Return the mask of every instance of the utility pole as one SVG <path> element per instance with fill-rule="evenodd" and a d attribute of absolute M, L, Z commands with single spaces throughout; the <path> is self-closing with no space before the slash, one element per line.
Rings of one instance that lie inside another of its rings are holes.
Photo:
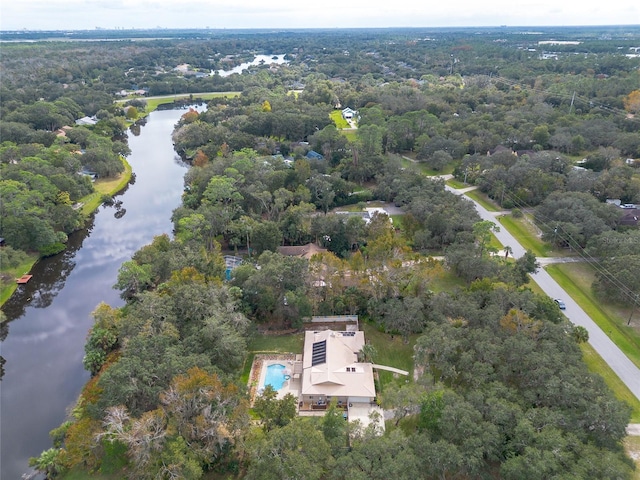
<path fill-rule="evenodd" d="M 573 107 L 576 94 L 576 91 L 574 91 L 572 97 L 570 106 L 570 110 L 569 113 L 571 113 Z"/>
<path fill-rule="evenodd" d="M 636 294 L 636 298 L 632 306 L 630 315 L 628 320 L 627 325 L 628 326 L 630 325 L 633 315 L 638 303 L 638 294 Z"/>

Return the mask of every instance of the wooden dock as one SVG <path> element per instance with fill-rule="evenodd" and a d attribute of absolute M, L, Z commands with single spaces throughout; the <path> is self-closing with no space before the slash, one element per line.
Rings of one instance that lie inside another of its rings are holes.
<path fill-rule="evenodd" d="M 26 274 L 21 277 L 17 279 L 16 280 L 17 284 L 25 284 L 31 279 L 33 275 L 30 275 Z"/>

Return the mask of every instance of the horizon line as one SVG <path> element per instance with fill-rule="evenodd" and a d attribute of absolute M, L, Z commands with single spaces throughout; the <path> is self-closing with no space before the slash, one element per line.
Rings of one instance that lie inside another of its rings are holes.
<path fill-rule="evenodd" d="M 490 25 L 457 25 L 435 26 L 383 26 L 323 27 L 206 27 L 163 27 L 159 26 L 153 27 L 104 27 L 82 28 L 70 28 L 30 29 L 25 27 L 14 29 L 0 29 L 0 33 L 27 33 L 50 32 L 116 32 L 139 31 L 223 31 L 246 30 L 272 31 L 295 30 L 379 30 L 402 29 L 445 29 L 480 28 L 484 29 L 491 28 L 501 29 L 516 28 L 583 28 L 628 27 L 640 27 L 640 23 L 630 24 L 567 24 L 537 25 L 533 24 L 513 25 L 502 24 Z"/>

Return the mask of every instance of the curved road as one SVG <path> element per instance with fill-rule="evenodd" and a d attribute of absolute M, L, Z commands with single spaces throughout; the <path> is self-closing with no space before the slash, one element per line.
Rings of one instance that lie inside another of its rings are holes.
<path fill-rule="evenodd" d="M 640 369 L 628 359 L 626 355 L 614 344 L 606 334 L 542 267 L 536 273 L 531 275 L 534 280 L 546 294 L 552 298 L 562 298 L 566 304 L 566 308 L 563 312 L 573 324 L 586 328 L 589 333 L 589 342 L 592 346 L 635 396 L 640 400 Z M 517 258 L 525 255 L 525 250 L 511 234 L 502 227 L 499 232 L 495 232 L 496 237 L 503 245 L 512 247 L 513 256 Z M 476 202 L 467 197 L 471 201 L 473 201 L 480 216 L 484 220 L 488 220 L 498 224 L 495 220 L 497 215 L 501 215 L 504 212 L 490 212 Z M 468 189 L 457 190 L 446 185 L 447 190 L 462 196 Z"/>

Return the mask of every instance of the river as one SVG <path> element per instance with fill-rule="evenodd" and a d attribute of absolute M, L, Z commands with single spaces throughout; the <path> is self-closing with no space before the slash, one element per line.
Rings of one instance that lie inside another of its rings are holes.
<path fill-rule="evenodd" d="M 28 459 L 53 446 L 48 432 L 63 423 L 89 376 L 82 364 L 86 336 L 93 322 L 91 313 L 101 301 L 115 307 L 123 305 L 119 292 L 113 289 L 119 267 L 141 247 L 151 242 L 154 236 L 172 232 L 171 213 L 180 203 L 186 166 L 174 152 L 171 137 L 172 129 L 185 110 L 164 110 L 151 113 L 137 135 L 129 133 L 130 155 L 128 159 L 135 174 L 135 181 L 116 199 L 123 203 L 118 207 L 101 207 L 86 230 L 77 232 L 70 236 L 68 249 L 63 253 L 38 263 L 31 272 L 34 276 L 28 284 L 20 288 L 2 308 L 10 321 L 0 327 L 0 353 L 6 361 L 5 372 L 0 384 L 0 478 L 7 480 L 20 479 L 23 473 L 29 472 Z"/>

